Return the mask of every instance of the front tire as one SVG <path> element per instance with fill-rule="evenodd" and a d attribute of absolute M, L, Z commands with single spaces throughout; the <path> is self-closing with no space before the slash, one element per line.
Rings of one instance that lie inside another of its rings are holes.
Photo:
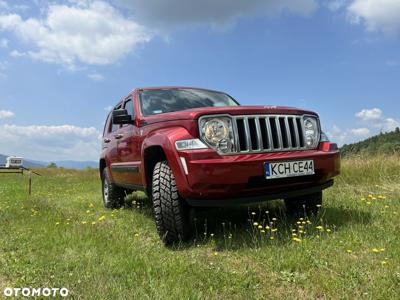
<path fill-rule="evenodd" d="M 157 229 L 161 239 L 167 245 L 186 240 L 189 235 L 189 215 L 187 205 L 181 197 L 179 196 L 174 176 L 170 167 L 167 161 L 163 161 L 156 164 L 153 172 L 152 183 L 152 199 Z"/>
<path fill-rule="evenodd" d="M 125 194 L 124 190 L 113 183 L 111 181 L 109 173 L 107 168 L 106 167 L 103 171 L 102 180 L 102 185 L 103 203 L 105 207 L 105 208 L 112 209 L 116 209 L 122 207 L 124 202 Z"/>
<path fill-rule="evenodd" d="M 323 191 L 311 194 L 292 198 L 285 199 L 286 210 L 289 214 L 302 216 L 306 216 L 317 215 L 320 208 L 322 204 L 322 192 Z"/>

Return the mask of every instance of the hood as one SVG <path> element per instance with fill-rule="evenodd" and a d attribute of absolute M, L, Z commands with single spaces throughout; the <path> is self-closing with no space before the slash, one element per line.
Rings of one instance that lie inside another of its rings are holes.
<path fill-rule="evenodd" d="M 235 107 L 209 107 L 192 109 L 174 112 L 160 114 L 143 118 L 143 121 L 147 124 L 166 121 L 187 120 L 196 120 L 200 117 L 204 115 L 222 114 L 235 115 L 250 115 L 277 114 L 300 115 L 307 114 L 318 115 L 314 112 L 291 107 L 277 106 L 237 106 Z"/>

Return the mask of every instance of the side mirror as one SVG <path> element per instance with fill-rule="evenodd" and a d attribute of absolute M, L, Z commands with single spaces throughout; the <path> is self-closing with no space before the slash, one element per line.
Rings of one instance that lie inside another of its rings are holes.
<path fill-rule="evenodd" d="M 117 109 L 119 110 L 114 110 L 112 114 L 112 120 L 113 124 L 120 125 L 128 124 L 132 124 L 133 123 L 133 119 L 131 115 L 129 115 L 126 109 Z"/>

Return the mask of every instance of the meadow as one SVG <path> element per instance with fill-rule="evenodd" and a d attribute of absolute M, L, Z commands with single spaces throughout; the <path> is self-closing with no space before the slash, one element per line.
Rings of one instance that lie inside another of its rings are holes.
<path fill-rule="evenodd" d="M 188 242 L 168 249 L 161 243 L 156 231 L 151 209 L 147 199 L 141 193 L 127 196 L 127 206 L 119 210 L 105 210 L 102 205 L 100 181 L 95 170 L 80 171 L 53 169 L 40 170 L 43 176 L 33 178 L 33 195 L 27 196 L 27 175 L 0 175 L 0 292 L 2 296 L 5 287 L 67 287 L 72 299 L 399 299 L 400 285 L 400 156 L 348 157 L 342 164 L 342 175 L 336 179 L 335 186 L 324 193 L 324 203 L 319 216 L 299 219 L 286 218 L 282 201 L 274 201 L 260 205 L 196 211 L 192 214 L 195 236 Z"/>

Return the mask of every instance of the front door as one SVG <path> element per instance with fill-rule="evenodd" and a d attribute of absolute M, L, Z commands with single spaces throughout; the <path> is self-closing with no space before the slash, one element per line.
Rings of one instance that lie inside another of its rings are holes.
<path fill-rule="evenodd" d="M 133 190 L 136 187 L 141 185 L 140 165 L 141 165 L 140 147 L 139 138 L 139 128 L 132 124 L 128 124 L 122 126 L 118 131 L 117 140 L 119 161 L 118 165 L 119 171 L 119 177 L 122 183 L 132 186 Z M 135 118 L 135 112 L 133 98 L 127 98 L 124 103 L 124 108 L 132 116 L 133 121 Z"/>

